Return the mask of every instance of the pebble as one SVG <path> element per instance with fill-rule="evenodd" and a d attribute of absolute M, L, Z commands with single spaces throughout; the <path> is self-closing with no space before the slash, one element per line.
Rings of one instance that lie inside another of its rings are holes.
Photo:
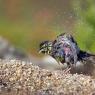
<path fill-rule="evenodd" d="M 6 93 L 8 93 L 8 95 L 91 95 L 95 92 L 95 81 L 94 77 L 92 80 L 91 76 L 87 76 L 82 74 L 71 74 L 69 73 L 65 74 L 64 71 L 51 71 L 39 68 L 38 66 L 35 66 L 30 63 L 28 64 L 24 62 L 18 60 L 14 60 L 8 61 L 0 60 L 0 95 L 7 95 Z M 5 84 L 7 85 L 4 85 Z"/>

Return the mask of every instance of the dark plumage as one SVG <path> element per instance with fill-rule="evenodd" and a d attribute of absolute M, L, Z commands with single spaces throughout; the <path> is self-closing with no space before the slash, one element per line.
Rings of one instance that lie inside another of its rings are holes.
<path fill-rule="evenodd" d="M 63 33 L 64 34 L 62 34 L 58 36 L 57 37 L 54 41 L 50 42 L 52 41 L 45 41 L 40 44 L 40 51 L 45 54 L 48 54 L 57 60 L 57 61 L 63 63 L 61 64 L 67 63 L 69 67 L 73 64 L 76 64 L 78 60 L 79 62 L 81 60 L 82 61 L 89 57 L 90 56 L 95 56 L 95 55 L 90 54 L 81 50 L 80 49 L 77 44 L 77 43 L 71 35 Z"/>
<path fill-rule="evenodd" d="M 72 64 L 77 62 L 78 58 L 78 56 L 77 56 L 79 53 L 79 46 L 78 48 L 77 44 L 71 35 L 67 34 L 64 33 L 64 34 L 59 35 L 55 41 L 54 40 L 52 47 L 53 45 L 52 52 L 52 56 L 53 54 L 56 59 L 56 55 L 57 53 L 58 55 L 61 51 L 61 54 L 63 54 L 63 56 L 61 55 L 59 55 L 62 59 L 62 57 L 65 59 L 63 60 L 65 61 L 61 60 L 62 62 L 60 63 L 66 62 L 68 64 L 72 63 Z M 56 54 L 55 53 L 56 51 Z"/>

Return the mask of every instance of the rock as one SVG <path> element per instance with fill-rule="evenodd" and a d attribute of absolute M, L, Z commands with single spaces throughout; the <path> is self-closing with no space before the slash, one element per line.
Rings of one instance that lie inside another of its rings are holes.
<path fill-rule="evenodd" d="M 28 54 L 25 53 L 25 52 L 20 49 L 16 48 L 12 45 L 5 39 L 2 37 L 0 37 L 0 58 L 3 59 L 14 59 L 25 60 L 29 60 L 29 59 L 28 56 L 29 58 Z"/>

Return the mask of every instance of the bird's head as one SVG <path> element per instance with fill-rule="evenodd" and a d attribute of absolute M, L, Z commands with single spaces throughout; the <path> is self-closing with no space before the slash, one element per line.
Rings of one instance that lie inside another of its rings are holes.
<path fill-rule="evenodd" d="M 40 43 L 40 48 L 39 53 L 48 54 L 50 54 L 52 49 L 52 42 L 50 41 L 45 41 Z"/>

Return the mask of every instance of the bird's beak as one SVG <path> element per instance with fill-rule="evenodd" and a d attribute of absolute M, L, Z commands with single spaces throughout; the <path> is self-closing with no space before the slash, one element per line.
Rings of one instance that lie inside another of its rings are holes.
<path fill-rule="evenodd" d="M 39 50 L 39 53 L 43 52 L 41 51 L 43 50 Z"/>

